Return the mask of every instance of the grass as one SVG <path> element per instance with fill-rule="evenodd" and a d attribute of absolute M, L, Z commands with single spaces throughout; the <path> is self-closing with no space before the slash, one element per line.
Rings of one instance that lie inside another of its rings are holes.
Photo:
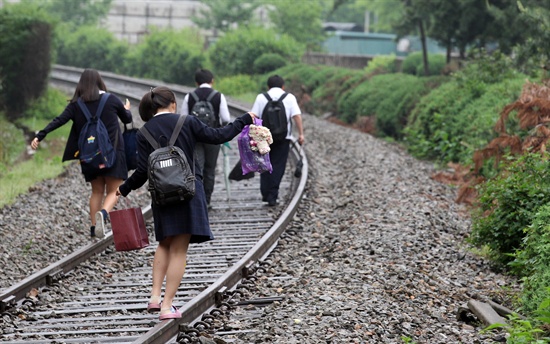
<path fill-rule="evenodd" d="M 61 158 L 71 127 L 70 122 L 49 134 L 30 158 L 23 158 L 30 142 L 25 136 L 24 132 L 13 124 L 7 121 L 4 116 L 0 113 L 0 125 L 3 129 L 0 135 L 0 178 L 0 207 L 13 203 L 18 196 L 27 192 L 30 187 L 43 180 L 58 176 L 69 162 L 61 164 Z M 33 131 L 41 130 L 56 116 L 60 113 L 59 108 L 63 109 L 66 104 L 66 96 L 56 95 L 48 97 L 57 101 L 59 106 L 53 110 L 49 107 L 41 108 L 41 116 L 31 115 L 18 121 L 18 125 L 23 125 Z"/>

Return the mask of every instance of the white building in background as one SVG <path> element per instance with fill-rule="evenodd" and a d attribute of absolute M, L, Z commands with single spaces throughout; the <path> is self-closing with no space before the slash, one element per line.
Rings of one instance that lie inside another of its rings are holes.
<path fill-rule="evenodd" d="M 198 0 L 151 0 L 147 1 L 131 0 L 113 0 L 108 16 L 101 24 L 118 38 L 126 40 L 131 43 L 135 43 L 139 42 L 142 36 L 148 34 L 148 28 L 155 26 L 161 28 L 172 28 L 177 30 L 188 27 L 197 27 L 191 19 L 204 5 Z M 205 32 L 206 37 L 212 34 L 209 32 Z"/>

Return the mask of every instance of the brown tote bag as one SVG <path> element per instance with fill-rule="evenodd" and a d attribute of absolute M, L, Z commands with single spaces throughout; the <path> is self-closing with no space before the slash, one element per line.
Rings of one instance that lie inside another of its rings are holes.
<path fill-rule="evenodd" d="M 138 250 L 148 246 L 149 245 L 149 241 L 141 208 L 136 207 L 112 211 L 109 213 L 112 229 L 114 242 L 116 251 L 123 251 Z"/>

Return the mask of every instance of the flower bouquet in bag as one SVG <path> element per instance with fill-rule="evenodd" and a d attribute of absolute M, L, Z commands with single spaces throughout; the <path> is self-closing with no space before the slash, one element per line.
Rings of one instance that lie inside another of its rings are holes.
<path fill-rule="evenodd" d="M 242 170 L 242 174 L 245 175 L 251 172 L 258 172 L 260 173 L 268 171 L 272 174 L 272 167 L 269 156 L 269 145 L 273 142 L 270 131 L 265 127 L 263 127 L 261 119 L 254 118 L 254 124 L 245 126 L 238 138 L 238 144 Z"/>

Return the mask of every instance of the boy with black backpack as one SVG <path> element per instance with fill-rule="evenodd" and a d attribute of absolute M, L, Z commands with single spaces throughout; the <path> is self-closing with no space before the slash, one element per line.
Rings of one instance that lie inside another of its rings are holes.
<path fill-rule="evenodd" d="M 214 76 L 211 71 L 204 69 L 198 69 L 195 74 L 195 80 L 197 87 L 194 91 L 184 97 L 181 110 L 181 114 L 194 116 L 210 127 L 215 128 L 223 127 L 229 123 L 230 119 L 230 115 L 226 99 L 223 94 L 213 89 Z M 215 183 L 215 171 L 220 149 L 220 145 L 198 143 L 195 148 L 197 161 L 202 173 L 203 182 L 206 195 L 206 201 L 209 206 Z"/>
<path fill-rule="evenodd" d="M 284 174 L 290 148 L 290 143 L 292 139 L 292 121 L 295 123 L 298 134 L 298 142 L 301 146 L 304 142 L 304 137 L 301 112 L 295 96 L 284 91 L 284 79 L 276 74 L 268 78 L 267 83 L 269 90 L 257 96 L 252 108 L 251 112 L 257 113 L 262 120 L 264 126 L 270 129 L 274 141 L 270 148 L 270 158 L 273 170 L 272 174 L 264 172 L 260 176 L 260 188 L 262 196 L 262 200 L 270 206 L 275 206 L 277 203 L 278 194 L 280 183 Z"/>

